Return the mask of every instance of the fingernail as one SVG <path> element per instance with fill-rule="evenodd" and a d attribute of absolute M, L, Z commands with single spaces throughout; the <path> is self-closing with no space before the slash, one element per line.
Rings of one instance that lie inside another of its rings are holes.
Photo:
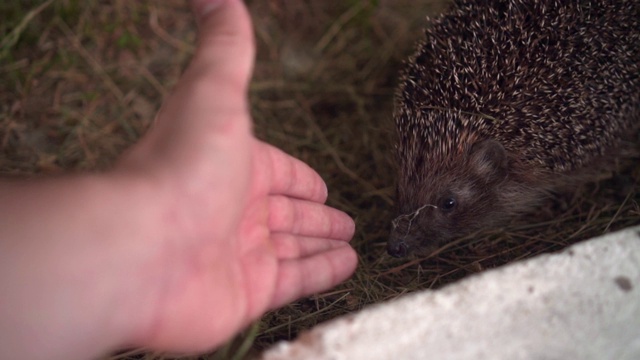
<path fill-rule="evenodd" d="M 324 191 L 324 195 L 325 199 L 328 198 L 328 188 L 326 184 L 327 183 L 323 181 Z"/>
<path fill-rule="evenodd" d="M 199 19 L 204 17 L 222 5 L 225 0 L 194 0 L 192 1 L 194 12 Z"/>

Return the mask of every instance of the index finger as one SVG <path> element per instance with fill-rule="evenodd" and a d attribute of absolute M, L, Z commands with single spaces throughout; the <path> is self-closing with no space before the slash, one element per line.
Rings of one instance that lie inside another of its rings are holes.
<path fill-rule="evenodd" d="M 269 195 L 282 195 L 315 202 L 322 203 L 326 201 L 328 195 L 328 191 L 325 183 L 318 173 L 305 163 L 275 147 L 265 143 L 261 143 L 262 148 L 259 152 L 263 157 L 257 160 L 264 166 L 268 166 L 267 173 L 271 173 L 270 186 L 268 191 Z"/>

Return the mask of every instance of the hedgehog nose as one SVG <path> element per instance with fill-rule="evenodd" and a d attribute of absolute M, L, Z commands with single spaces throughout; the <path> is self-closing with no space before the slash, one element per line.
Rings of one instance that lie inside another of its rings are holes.
<path fill-rule="evenodd" d="M 388 254 L 394 257 L 399 258 L 405 257 L 408 255 L 409 249 L 408 245 L 403 241 L 389 241 L 388 243 L 387 250 Z"/>

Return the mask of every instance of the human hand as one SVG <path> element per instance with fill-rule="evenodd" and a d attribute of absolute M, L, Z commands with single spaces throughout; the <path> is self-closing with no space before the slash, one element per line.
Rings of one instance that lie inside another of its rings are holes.
<path fill-rule="evenodd" d="M 149 185 L 160 203 L 161 230 L 152 245 L 154 255 L 141 276 L 149 280 L 146 286 L 152 304 L 142 304 L 148 310 L 136 311 L 139 323 L 133 344 L 160 350 L 191 352 L 205 350 L 220 344 L 268 310 L 276 308 L 303 296 L 327 289 L 346 279 L 355 269 L 358 257 L 348 243 L 354 232 L 354 222 L 344 213 L 324 205 L 328 190 L 319 175 L 302 162 L 265 143 L 259 141 L 252 135 L 247 92 L 254 60 L 254 48 L 250 18 L 241 0 L 213 1 L 192 1 L 196 14 L 202 14 L 207 6 L 218 4 L 214 10 L 199 16 L 200 43 L 192 62 L 159 113 L 153 128 L 118 164 L 114 173 L 119 177 L 136 179 Z"/>
<path fill-rule="evenodd" d="M 325 290 L 347 278 L 354 270 L 358 258 L 348 243 L 354 232 L 354 223 L 346 214 L 324 205 L 328 192 L 321 178 L 310 167 L 253 137 L 246 93 L 253 64 L 254 49 L 250 20 L 241 0 L 192 0 L 200 25 L 200 45 L 189 67 L 162 108 L 152 129 L 108 172 L 100 174 L 78 174 L 32 180 L 0 179 L 0 358 L 59 359 L 88 359 L 119 348 L 134 346 L 174 352 L 196 352 L 216 347 L 265 312 L 302 296 Z M 216 10 L 204 15 L 203 8 L 218 2 Z"/>

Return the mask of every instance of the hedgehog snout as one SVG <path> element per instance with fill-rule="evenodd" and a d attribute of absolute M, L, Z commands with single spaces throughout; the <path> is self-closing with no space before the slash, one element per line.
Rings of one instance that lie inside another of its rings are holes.
<path fill-rule="evenodd" d="M 388 239 L 387 246 L 387 253 L 393 257 L 400 258 L 407 257 L 414 249 L 415 241 L 415 237 L 411 234 L 407 232 L 398 231 L 398 229 L 394 229 L 390 235 Z"/>
<path fill-rule="evenodd" d="M 387 253 L 393 257 L 400 258 L 408 256 L 410 252 L 411 248 L 410 243 L 412 243 L 412 236 L 409 232 L 411 223 L 399 222 L 397 219 L 392 222 L 393 228 L 387 242 Z"/>
<path fill-rule="evenodd" d="M 387 245 L 387 253 L 392 256 L 398 258 L 402 258 L 408 256 L 410 248 L 409 247 L 404 240 L 390 239 Z"/>

